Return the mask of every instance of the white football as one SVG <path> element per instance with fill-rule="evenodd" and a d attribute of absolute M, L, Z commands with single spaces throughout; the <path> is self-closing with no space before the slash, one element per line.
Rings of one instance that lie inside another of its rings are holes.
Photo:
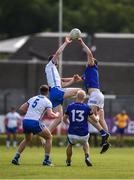
<path fill-rule="evenodd" d="M 77 39 L 81 37 L 81 31 L 77 28 L 75 28 L 71 30 L 70 35 L 71 39 Z"/>

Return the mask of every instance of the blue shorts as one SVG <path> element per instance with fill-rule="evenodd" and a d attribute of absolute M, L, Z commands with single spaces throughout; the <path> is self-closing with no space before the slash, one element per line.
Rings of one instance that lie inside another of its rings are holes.
<path fill-rule="evenodd" d="M 17 127 L 9 128 L 7 126 L 6 131 L 7 133 L 12 134 L 16 134 L 17 132 Z"/>
<path fill-rule="evenodd" d="M 61 104 L 63 104 L 63 100 L 65 100 L 63 98 L 65 93 L 64 89 L 59 87 L 54 87 L 50 89 L 50 101 L 52 102 L 53 108 Z"/>
<path fill-rule="evenodd" d="M 31 133 L 36 134 L 40 133 L 45 127 L 45 124 L 44 126 L 40 124 L 40 122 L 36 120 L 24 119 L 23 122 L 23 127 L 24 133 L 29 134 Z"/>
<path fill-rule="evenodd" d="M 125 130 L 125 128 L 121 128 L 117 127 L 117 133 L 123 135 Z"/>

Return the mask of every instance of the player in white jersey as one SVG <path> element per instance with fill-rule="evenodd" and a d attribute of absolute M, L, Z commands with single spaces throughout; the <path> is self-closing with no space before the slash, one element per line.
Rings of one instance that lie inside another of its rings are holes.
<path fill-rule="evenodd" d="M 50 166 L 52 165 L 50 160 L 49 159 L 50 154 L 52 145 L 52 136 L 49 130 L 45 125 L 44 122 L 42 124 L 42 118 L 45 113 L 47 113 L 48 117 L 53 118 L 57 118 L 59 117 L 59 113 L 54 113 L 52 110 L 52 104 L 48 98 L 47 99 L 49 89 L 47 85 L 42 85 L 40 88 L 40 95 L 35 96 L 31 98 L 19 108 L 20 112 L 25 114 L 23 122 L 23 129 L 25 134 L 25 138 L 24 139 L 20 144 L 17 151 L 15 156 L 12 161 L 13 164 L 18 165 L 19 165 L 19 161 L 20 155 L 23 151 L 28 143 L 32 140 L 32 136 L 35 134 L 37 134 L 42 137 L 46 140 L 46 143 L 44 147 L 45 153 L 45 158 L 43 162 L 43 165 Z"/>
<path fill-rule="evenodd" d="M 14 107 L 11 107 L 11 111 L 6 114 L 5 121 L 5 125 L 7 137 L 6 140 L 6 145 L 9 149 L 11 141 L 11 135 L 13 135 L 13 147 L 16 147 L 17 141 L 16 142 L 17 128 L 18 126 L 21 118 L 19 114 L 16 112 Z"/>
<path fill-rule="evenodd" d="M 72 42 L 68 36 L 67 38 L 66 36 L 65 41 L 56 52 L 55 54 L 49 57 L 49 61 L 45 68 L 45 71 L 47 79 L 48 86 L 50 87 L 50 99 L 52 103 L 54 110 L 54 112 L 58 112 L 60 113 L 60 117 L 53 122 L 49 127 L 49 130 L 52 132 L 56 126 L 60 123 L 63 117 L 63 111 L 62 106 L 64 98 L 65 99 L 70 98 L 76 95 L 77 91 L 81 89 L 79 88 L 63 88 L 69 86 L 76 82 L 78 78 L 77 75 L 72 76 L 74 77 L 68 78 L 61 78 L 58 71 L 57 66 L 59 61 L 59 57 L 60 55 L 63 51 L 66 46 Z"/>

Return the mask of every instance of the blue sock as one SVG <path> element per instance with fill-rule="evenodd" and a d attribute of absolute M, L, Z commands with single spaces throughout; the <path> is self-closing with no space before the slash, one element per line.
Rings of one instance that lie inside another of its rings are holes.
<path fill-rule="evenodd" d="M 15 158 L 17 161 L 20 157 L 20 153 L 18 152 L 16 152 Z"/>
<path fill-rule="evenodd" d="M 45 159 L 46 161 L 49 160 L 49 154 L 46 153 L 45 155 Z"/>
<path fill-rule="evenodd" d="M 101 130 L 100 131 L 101 136 L 106 136 L 107 132 L 106 134 L 106 130 L 105 132 L 103 129 Z"/>
<path fill-rule="evenodd" d="M 85 155 L 85 158 L 89 158 L 89 154 L 87 152 Z"/>

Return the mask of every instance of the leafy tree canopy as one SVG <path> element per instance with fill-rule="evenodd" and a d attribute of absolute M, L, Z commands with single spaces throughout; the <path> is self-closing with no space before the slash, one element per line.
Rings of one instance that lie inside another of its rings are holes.
<path fill-rule="evenodd" d="M 73 0 L 75 1 L 69 0 L 63 0 L 63 30 L 68 31 L 75 27 L 80 28 L 84 32 L 90 33 L 99 32 L 121 32 L 134 33 L 134 0 Z M 0 38 L 9 38 L 29 34 L 45 31 L 58 31 L 58 6 L 59 0 L 0 0 Z"/>

